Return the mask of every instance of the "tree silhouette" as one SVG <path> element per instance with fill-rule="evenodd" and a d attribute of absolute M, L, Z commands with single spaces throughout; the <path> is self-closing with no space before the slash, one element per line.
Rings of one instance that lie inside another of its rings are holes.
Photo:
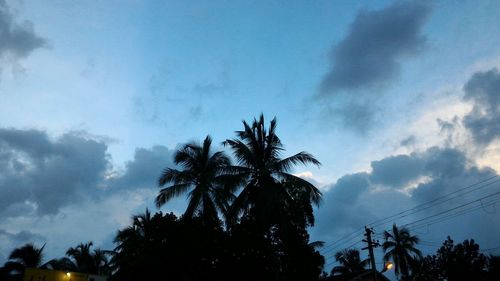
<path fill-rule="evenodd" d="M 356 249 L 345 249 L 335 253 L 335 260 L 340 263 L 340 266 L 337 266 L 332 269 L 331 275 L 353 273 L 360 272 L 364 270 L 368 264 L 368 259 L 361 260 L 360 256 L 360 252 Z"/>
<path fill-rule="evenodd" d="M 87 243 L 81 243 L 75 247 L 72 247 L 67 250 L 66 254 L 70 259 L 65 259 L 63 258 L 55 261 L 52 265 L 54 268 L 59 266 L 79 272 L 94 274 L 104 274 L 106 275 L 111 273 L 110 266 L 108 258 L 108 254 L 104 251 L 99 249 L 91 250 L 93 245 L 92 241 Z"/>
<path fill-rule="evenodd" d="M 160 207 L 173 198 L 184 194 L 188 192 L 189 201 L 184 217 L 203 216 L 206 221 L 216 220 L 218 216 L 218 211 L 225 213 L 232 198 L 232 193 L 225 188 L 228 183 L 228 177 L 225 173 L 225 168 L 230 164 L 230 160 L 223 152 L 219 151 L 211 154 L 211 138 L 207 136 L 202 145 L 194 143 L 187 144 L 177 151 L 174 157 L 175 164 L 180 165 L 184 170 L 179 170 L 170 168 L 166 168 L 159 179 L 159 186 L 163 187 L 169 183 L 173 184 L 161 189 L 156 199 L 157 206 Z"/>
<path fill-rule="evenodd" d="M 224 242 L 229 239 L 221 228 L 204 223 L 201 217 L 179 219 L 171 213 L 165 215 L 160 212 L 153 215 L 148 211 L 144 214 L 134 216 L 132 225 L 119 231 L 115 239 L 116 246 L 112 260 L 114 272 L 113 280 L 127 281 L 146 280 L 150 281 L 170 279 L 175 280 L 200 280 L 204 278 L 210 280 L 222 280 L 223 267 L 222 260 L 230 260 L 223 255 L 229 255 L 229 246 Z"/>
<path fill-rule="evenodd" d="M 231 148 L 239 166 L 232 166 L 230 172 L 240 177 L 245 183 L 241 191 L 231 206 L 231 218 L 234 222 L 242 214 L 255 219 L 264 227 L 280 221 L 286 206 L 291 204 L 292 198 L 290 194 L 291 190 L 284 188 L 280 181 L 294 181 L 290 187 L 306 194 L 309 201 L 319 205 L 321 198 L 321 192 L 312 184 L 305 180 L 290 173 L 293 167 L 298 164 L 309 164 L 320 165 L 319 161 L 311 155 L 305 152 L 301 152 L 286 158 L 281 158 L 281 154 L 284 149 L 280 139 L 275 133 L 277 123 L 275 117 L 270 123 L 269 130 L 266 129 L 263 115 L 257 120 L 255 118 L 251 126 L 243 120 L 244 130 L 236 132 L 237 138 L 226 140 L 223 144 Z"/>
<path fill-rule="evenodd" d="M 479 252 L 480 247 L 473 239 L 467 240 L 460 244 L 454 245 L 454 241 L 449 237 L 437 251 L 436 258 L 436 262 L 440 268 L 441 275 L 447 280 L 453 281 L 458 280 L 481 280 L 484 276 L 487 265 L 487 258 Z"/>
<path fill-rule="evenodd" d="M 245 227 L 245 231 L 251 233 L 256 241 L 255 237 L 265 237 L 266 241 L 261 241 L 263 246 L 267 243 L 272 250 L 267 255 L 265 268 L 270 268 L 275 279 L 280 280 L 312 280 L 321 274 L 324 259 L 309 243 L 309 237 L 306 227 L 314 225 L 314 220 L 312 204 L 318 205 L 321 199 L 321 192 L 311 183 L 290 173 L 294 166 L 300 164 L 313 164 L 319 166 L 320 162 L 310 154 L 304 151 L 283 159 L 281 155 L 284 150 L 282 142 L 276 134 L 276 117 L 271 121 L 268 130 L 265 126 L 264 116 L 262 114 L 259 119 L 255 119 L 251 125 L 243 121 L 244 130 L 236 132 L 236 138 L 226 140 L 223 144 L 230 147 L 238 164 L 227 168 L 226 172 L 239 178 L 243 184 L 240 192 L 231 205 L 228 218 L 230 229 Z M 266 278 L 262 276 L 256 279 Z"/>
<path fill-rule="evenodd" d="M 29 243 L 21 247 L 14 249 L 9 256 L 9 261 L 6 262 L 3 269 L 3 273 L 10 276 L 13 280 L 21 279 L 26 268 L 38 268 L 42 266 L 43 258 L 43 254 L 44 244 L 41 248 L 37 248 L 33 243 Z"/>
<path fill-rule="evenodd" d="M 391 233 L 385 230 L 384 235 L 385 240 L 382 246 L 385 253 L 384 258 L 385 261 L 391 260 L 394 262 L 396 275 L 401 281 L 409 280 L 410 270 L 410 265 L 418 258 L 422 257 L 421 251 L 414 247 L 419 241 L 418 237 L 410 234 L 409 230 L 405 228 L 398 228 L 394 223 Z"/>

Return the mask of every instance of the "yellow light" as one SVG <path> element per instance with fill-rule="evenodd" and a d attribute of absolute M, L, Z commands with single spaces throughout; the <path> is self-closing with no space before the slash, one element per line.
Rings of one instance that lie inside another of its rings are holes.
<path fill-rule="evenodd" d="M 67 272 L 66 275 L 68 278 L 71 277 L 71 273 L 69 272 Z"/>
<path fill-rule="evenodd" d="M 393 263 L 389 262 L 386 264 L 386 270 L 390 270 L 393 266 Z"/>

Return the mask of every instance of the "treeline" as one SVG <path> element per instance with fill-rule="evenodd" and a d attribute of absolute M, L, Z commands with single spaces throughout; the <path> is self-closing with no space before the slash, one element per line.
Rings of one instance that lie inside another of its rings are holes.
<path fill-rule="evenodd" d="M 223 146 L 230 148 L 235 164 L 224 151 L 212 151 L 212 139 L 208 135 L 202 144 L 190 143 L 181 147 L 174 155 L 174 162 L 181 169 L 165 168 L 159 179 L 160 190 L 155 202 L 160 207 L 174 197 L 188 195 L 188 205 L 184 215 L 179 218 L 172 214 L 157 213 L 153 215 L 149 212 L 134 217 L 132 225 L 119 231 L 115 239 L 116 249 L 105 253 L 109 259 L 99 261 L 100 271 L 109 273 L 112 280 L 234 280 L 319 280 L 325 260 L 310 241 L 307 229 L 314 224 L 313 206 L 321 201 L 321 192 L 313 185 L 305 180 L 291 174 L 292 168 L 299 164 L 321 165 L 319 161 L 305 151 L 283 158 L 283 145 L 276 133 L 276 119 L 271 120 L 267 129 L 262 115 L 251 123 L 243 122 L 243 130 L 236 132 L 235 138 L 224 141 Z M 22 268 L 10 271 L 6 266 L 4 278 L 13 278 L 22 274 Z"/>
<path fill-rule="evenodd" d="M 460 281 L 465 280 L 488 281 L 500 280 L 500 256 L 483 254 L 479 245 L 472 239 L 468 239 L 456 245 L 449 236 L 438 248 L 435 254 L 423 256 L 417 246 L 421 240 L 416 236 L 411 234 L 407 228 L 398 228 L 395 224 L 391 231 L 385 231 L 382 246 L 384 253 L 383 261 L 387 263 L 392 263 L 394 272 L 400 281 Z M 325 272 L 323 280 L 350 280 L 349 278 L 367 271 L 369 266 L 369 260 L 361 258 L 359 249 L 351 248 L 336 252 L 334 256 L 336 261 L 339 265 L 334 267 L 328 276 Z"/>

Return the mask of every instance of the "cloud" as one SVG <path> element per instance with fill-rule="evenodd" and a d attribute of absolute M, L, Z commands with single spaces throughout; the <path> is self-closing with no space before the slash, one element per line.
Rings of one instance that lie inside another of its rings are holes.
<path fill-rule="evenodd" d="M 17 233 L 12 233 L 7 231 L 3 229 L 0 229 L 0 236 L 3 236 L 5 240 L 6 239 L 11 240 L 9 241 L 18 244 L 23 244 L 36 241 L 44 241 L 45 237 L 30 231 L 21 231 Z"/>
<path fill-rule="evenodd" d="M 47 242 L 47 256 L 54 257 L 64 253 L 65 249 L 82 241 L 92 240 L 98 245 L 104 243 L 107 247 L 118 229 L 129 223 L 130 215 L 143 211 L 147 207 L 153 208 L 154 198 L 157 191 L 157 180 L 165 167 L 176 167 L 172 161 L 174 151 L 164 146 L 154 146 L 150 148 L 136 148 L 133 159 L 125 163 L 121 171 L 112 164 L 108 149 L 106 138 L 94 136 L 83 132 L 69 132 L 57 137 L 52 137 L 42 130 L 24 130 L 12 128 L 0 128 L 0 237 L 3 242 L 0 246 L 3 253 L 32 240 L 38 244 Z M 170 201 L 164 208 L 169 211 L 182 212 L 186 206 L 183 199 Z M 86 231 L 68 232 L 68 229 L 86 229 Z"/>
<path fill-rule="evenodd" d="M 372 171 L 344 175 L 324 193 L 324 201 L 322 205 L 316 212 L 316 226 L 311 230 L 312 239 L 332 242 L 375 221 L 392 215 L 458 190 L 459 189 L 495 176 L 496 172 L 489 168 L 479 168 L 460 150 L 453 148 L 432 147 L 424 151 L 407 154 L 395 155 L 371 162 Z M 460 216 L 456 221 L 447 221 L 421 228 L 411 229 L 414 233 L 418 234 L 422 239 L 440 242 L 448 235 L 461 239 L 473 237 L 485 244 L 490 243 L 492 234 L 500 232 L 500 223 L 497 214 L 477 216 L 477 212 Z M 375 231 L 379 234 L 389 227 L 395 222 L 399 225 L 405 224 L 487 195 L 495 191 L 500 183 L 496 183 L 466 194 L 457 195 L 449 201 L 444 204 L 425 209 L 421 212 L 391 219 L 385 224 L 376 226 Z M 335 246 L 327 258 L 333 255 L 336 251 L 353 244 L 359 246 L 363 237 L 361 232 L 349 241 L 345 241 Z"/>
<path fill-rule="evenodd" d="M 474 73 L 464 87 L 464 100 L 473 104 L 473 109 L 462 119 L 464 127 L 468 129 L 471 134 L 473 139 L 476 144 L 484 146 L 489 144 L 500 137 L 500 72 L 496 67 L 487 71 Z"/>
<path fill-rule="evenodd" d="M 80 201 L 83 195 L 87 196 L 99 192 L 98 185 L 102 180 L 105 172 L 110 164 L 106 153 L 107 145 L 100 141 L 84 138 L 78 134 L 68 133 L 55 140 L 51 140 L 45 131 L 33 130 L 0 129 L 0 206 L 1 212 L 12 216 L 19 215 L 26 215 L 31 213 L 40 215 L 49 214 L 56 214 L 60 207 Z"/>
<path fill-rule="evenodd" d="M 378 161 L 374 161 L 371 163 L 372 171 L 370 175 L 370 181 L 374 184 L 379 184 L 394 188 L 406 186 L 407 184 L 416 179 L 422 174 L 423 166 L 423 161 L 420 157 L 408 155 L 398 155 L 396 156 L 390 156 Z M 402 171 L 401 167 L 405 167 Z"/>
<path fill-rule="evenodd" d="M 407 137 L 400 142 L 400 145 L 406 147 L 410 147 L 416 144 L 416 137 L 413 135 L 411 135 Z"/>
<path fill-rule="evenodd" d="M 30 21 L 17 22 L 11 12 L 7 4 L 4 0 L 0 0 L 0 59 L 13 60 L 15 61 L 19 59 L 25 58 L 31 54 L 35 50 L 46 46 L 47 44 L 46 40 L 35 33 L 33 25 Z"/>
<path fill-rule="evenodd" d="M 230 86 L 230 80 L 229 71 L 226 65 L 224 64 L 221 71 L 218 73 L 216 78 L 209 81 L 201 82 L 196 83 L 193 88 L 193 91 L 200 94 L 212 95 L 225 92 Z"/>
<path fill-rule="evenodd" d="M 135 150 L 134 158 L 126 163 L 124 172 L 120 176 L 109 179 L 109 185 L 115 189 L 133 189 L 148 188 L 152 189 L 156 188 L 158 184 L 157 181 L 163 170 L 168 167 L 174 167 L 173 158 L 174 151 L 164 146 L 155 145 L 151 149 L 139 148 Z"/>
<path fill-rule="evenodd" d="M 157 180 L 163 170 L 167 167 L 174 167 L 173 158 L 173 151 L 163 146 L 154 146 L 149 149 L 137 148 L 133 159 L 125 164 L 124 170 L 120 173 L 112 166 L 108 152 L 108 146 L 104 140 L 79 132 L 73 132 L 67 133 L 55 139 L 51 139 L 46 132 L 39 130 L 0 129 L 0 212 L 7 216 L 32 215 L 56 215 L 61 207 L 87 200 L 104 200 L 109 194 L 118 190 L 130 190 L 149 189 L 154 190 L 157 186 Z"/>
<path fill-rule="evenodd" d="M 6 248 L 10 250 L 16 247 L 20 247 L 28 243 L 35 243 L 36 246 L 40 247 L 46 242 L 46 238 L 39 234 L 29 231 L 25 230 L 18 232 L 11 232 L 4 229 L 0 229 L 0 264 L 4 264 L 7 259 L 10 252 L 6 251 Z"/>
<path fill-rule="evenodd" d="M 331 68 L 323 78 L 320 87 L 320 91 L 323 95 L 335 93 L 340 90 L 349 90 L 385 86 L 399 76 L 401 59 L 419 54 L 425 46 L 426 38 L 421 33 L 422 28 L 430 12 L 430 7 L 423 2 L 407 2 L 396 2 L 390 6 L 381 10 L 373 11 L 364 10 L 360 12 L 350 26 L 346 37 L 332 48 L 330 54 Z"/>
<path fill-rule="evenodd" d="M 375 120 L 375 110 L 372 103 L 356 101 L 352 101 L 343 105 L 337 110 L 333 112 L 335 116 L 339 117 L 342 122 L 344 127 L 353 130 L 358 133 L 363 134 L 367 132 L 372 126 Z"/>

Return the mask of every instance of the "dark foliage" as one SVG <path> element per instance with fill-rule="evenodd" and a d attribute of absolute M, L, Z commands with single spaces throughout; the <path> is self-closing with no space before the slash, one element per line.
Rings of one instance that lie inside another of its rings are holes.
<path fill-rule="evenodd" d="M 368 265 L 369 261 L 368 259 L 361 260 L 360 254 L 359 250 L 355 249 L 345 249 L 335 253 L 335 259 L 340 265 L 333 268 L 331 272 L 331 276 L 339 275 L 343 275 L 353 273 L 357 273 L 365 271 Z"/>
<path fill-rule="evenodd" d="M 437 251 L 435 255 L 429 255 L 414 264 L 413 276 L 413 280 L 417 281 L 444 280 L 452 281 L 467 280 L 482 280 L 486 281 L 493 280 L 500 280 L 500 257 L 496 256 L 486 256 L 480 252 L 480 247 L 473 239 L 467 240 L 459 244 L 455 245 L 452 239 L 448 237 Z"/>

